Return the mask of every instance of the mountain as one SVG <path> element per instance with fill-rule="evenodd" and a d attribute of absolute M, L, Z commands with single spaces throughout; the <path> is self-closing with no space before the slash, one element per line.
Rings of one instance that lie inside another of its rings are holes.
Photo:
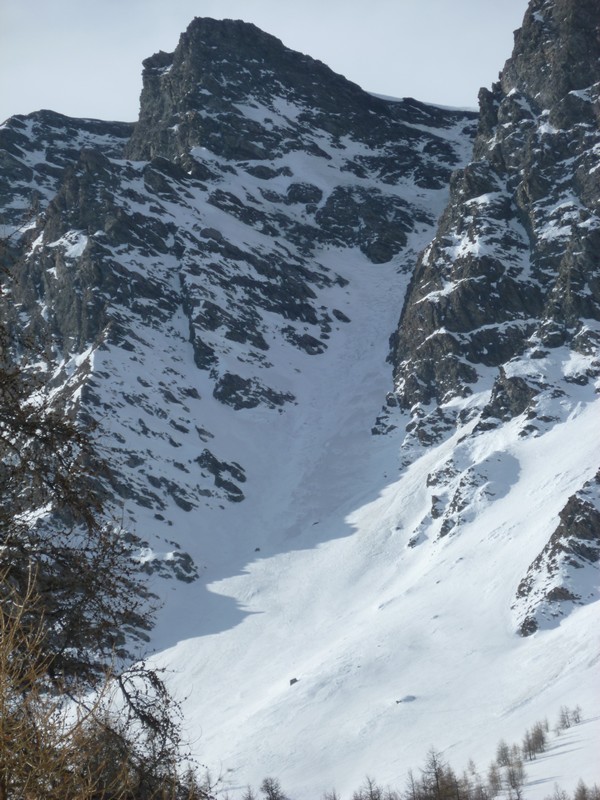
<path fill-rule="evenodd" d="M 532 0 L 498 83 L 480 93 L 480 114 L 376 97 L 247 23 L 195 18 L 172 54 L 159 52 L 144 62 L 140 115 L 137 124 L 71 119 L 47 110 L 11 118 L 0 129 L 0 214 L 12 248 L 3 315 L 19 335 L 42 342 L 56 360 L 55 384 L 73 386 L 81 413 L 98 421 L 100 449 L 111 466 L 115 514 L 147 543 L 138 560 L 163 603 L 152 641 L 158 663 L 168 665 L 194 749 L 233 793 L 271 773 L 299 800 L 335 788 L 346 797 L 368 774 L 400 788 L 433 743 L 460 770 L 471 756 L 484 773 L 500 738 L 519 741 L 526 728 L 565 705 L 583 707 L 582 725 L 555 740 L 545 757 L 528 765 L 527 798 L 550 795 L 555 779 L 571 791 L 579 778 L 594 782 L 593 740 L 598 735 L 597 644 L 600 505 L 598 442 L 600 188 L 598 184 L 600 16 L 593 0 Z"/>
<path fill-rule="evenodd" d="M 154 512 L 148 525 L 168 559 L 196 574 L 188 555 L 172 551 L 170 508 L 201 511 L 244 499 L 248 453 L 230 443 L 232 426 L 248 427 L 247 415 L 233 413 L 257 408 L 271 427 L 274 416 L 299 404 L 298 395 L 307 389 L 306 370 L 324 369 L 315 359 L 347 339 L 349 286 L 355 272 L 370 285 L 394 257 L 393 275 L 408 273 L 418 250 L 431 235 L 452 169 L 461 163 L 474 131 L 474 113 L 438 110 L 413 101 L 390 102 L 374 98 L 318 62 L 287 50 L 278 40 L 245 23 L 198 19 L 189 27 L 174 55 L 159 54 L 145 61 L 140 123 L 136 126 L 66 119 L 49 111 L 10 119 L 1 132 L 11 181 L 5 202 L 15 224 L 36 208 L 25 256 L 13 271 L 12 304 L 27 318 L 26 330 L 52 342 L 68 373 L 89 349 L 89 376 L 83 388 L 83 403 L 95 417 L 119 410 L 118 417 L 106 422 L 105 442 L 115 473 L 115 488 L 136 528 L 143 508 Z M 384 347 L 402 296 L 405 280 L 392 278 L 398 299 L 380 339 Z M 211 538 L 196 551 L 202 560 Z M 146 563 L 161 567 L 159 555 Z"/>

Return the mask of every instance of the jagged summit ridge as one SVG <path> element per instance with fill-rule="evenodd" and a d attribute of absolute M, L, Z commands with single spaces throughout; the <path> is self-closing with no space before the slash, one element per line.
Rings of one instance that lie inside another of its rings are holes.
<path fill-rule="evenodd" d="M 178 47 L 173 54 L 159 53 L 144 61 L 140 119 L 128 148 L 129 157 L 147 158 L 153 155 L 180 156 L 195 146 L 203 146 L 220 155 L 238 160 L 246 158 L 263 158 L 292 133 L 284 127 L 270 125 L 271 131 L 265 131 L 260 119 L 248 117 L 237 107 L 249 102 L 265 116 L 275 111 L 273 104 L 278 100 L 283 104 L 289 97 L 304 106 L 314 99 L 307 90 L 307 82 L 315 93 L 324 82 L 318 80 L 318 72 L 328 68 L 286 49 L 279 40 L 261 31 L 252 24 L 239 21 L 196 18 L 181 37 Z M 290 60 L 293 66 L 290 76 Z"/>
<path fill-rule="evenodd" d="M 278 155 L 299 150 L 321 157 L 328 157 L 320 139 L 325 136 L 335 143 L 345 136 L 373 145 L 384 146 L 400 171 L 414 160 L 413 146 L 420 134 L 406 126 L 395 145 L 391 130 L 397 130 L 400 121 L 442 128 L 450 124 L 450 118 L 435 108 L 413 101 L 391 103 L 367 93 L 319 61 L 289 49 L 273 36 L 246 22 L 196 18 L 182 36 L 174 54 L 158 53 L 144 62 L 140 117 L 126 152 L 129 158 L 147 159 L 156 155 L 180 159 L 194 147 L 203 147 L 217 155 L 236 160 L 270 160 Z M 452 163 L 452 151 L 433 139 L 430 146 Z M 389 180 L 400 174 L 388 162 Z"/>
<path fill-rule="evenodd" d="M 130 157 L 146 158 L 153 155 L 181 155 L 195 145 L 202 145 L 219 154 L 237 159 L 272 157 L 281 146 L 289 148 L 298 143 L 298 133 L 311 134 L 310 124 L 302 126 L 302 110 L 317 108 L 332 114 L 341 113 L 345 108 L 382 111 L 384 105 L 321 63 L 288 49 L 275 37 L 265 33 L 252 24 L 240 21 L 196 18 L 181 37 L 178 47 L 173 54 L 159 53 L 144 62 L 140 117 L 128 149 Z M 279 126 L 272 123 L 264 130 L 260 113 L 265 117 L 270 113 L 285 117 L 286 103 L 292 119 Z M 249 102 L 257 113 L 248 117 L 238 106 Z"/>
<path fill-rule="evenodd" d="M 89 119 L 79 120 L 48 110 L 42 110 L 29 115 L 20 115 L 10 118 L 0 129 L 0 151 L 2 155 L 1 169 L 4 179 L 0 187 L 0 205 L 6 235 L 10 235 L 16 229 L 29 222 L 32 215 L 44 209 L 54 197 L 65 170 L 73 165 L 82 149 L 95 149 L 111 157 L 120 157 L 133 129 L 133 124 Z M 40 159 L 40 152 L 45 156 Z"/>

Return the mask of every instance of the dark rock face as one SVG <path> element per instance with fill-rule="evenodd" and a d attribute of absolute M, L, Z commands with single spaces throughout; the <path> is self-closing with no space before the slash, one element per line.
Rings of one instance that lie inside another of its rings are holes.
<path fill-rule="evenodd" d="M 532 563 L 517 590 L 515 603 L 519 616 L 519 632 L 524 636 L 530 635 L 542 627 L 554 626 L 566 615 L 573 606 L 589 602 L 597 597 L 597 576 L 600 560 L 600 470 L 593 481 L 587 482 L 581 490 L 570 498 L 560 513 L 560 521 L 546 546 Z"/>
<path fill-rule="evenodd" d="M 506 95 L 515 87 L 527 86 L 528 94 L 535 99 L 538 108 L 550 110 L 549 123 L 559 128 L 570 127 L 574 122 L 589 121 L 594 117 L 598 120 L 600 111 L 577 94 L 590 86 L 591 69 L 600 56 L 600 42 L 598 36 L 598 7 L 594 0 L 537 0 L 529 4 L 522 26 L 515 34 L 515 50 L 512 57 L 507 63 L 501 77 L 502 89 Z"/>
<path fill-rule="evenodd" d="M 282 406 L 287 402 L 293 401 L 294 397 L 289 393 L 278 392 L 263 386 L 255 380 L 242 378 L 238 375 L 226 373 L 218 380 L 212 395 L 221 402 L 237 410 L 245 408 L 253 408 L 262 403 L 271 408 Z"/>
<path fill-rule="evenodd" d="M 584 320 L 600 320 L 600 287 L 596 255 L 600 242 L 600 180 L 597 169 L 600 43 L 598 6 L 593 2 L 535 0 L 530 5 L 521 31 L 516 34 L 514 53 L 491 92 L 482 89 L 480 125 L 474 148 L 474 161 L 452 178 L 450 203 L 441 219 L 438 234 L 419 260 L 394 342 L 393 359 L 400 403 L 404 408 L 469 394 L 484 366 L 496 368 L 512 360 L 523 365 L 541 349 L 565 345 L 589 355 L 599 342 Z M 518 415 L 526 409 L 521 402 L 503 406 Z"/>
<path fill-rule="evenodd" d="M 523 413 L 529 406 L 530 402 L 537 393 L 536 388 L 530 386 L 524 379 L 517 376 L 507 377 L 504 370 L 500 367 L 498 376 L 493 385 L 491 398 L 484 408 L 481 415 L 481 420 L 495 419 L 507 421 Z"/>
<path fill-rule="evenodd" d="M 226 490 L 228 499 L 233 502 L 239 502 L 244 499 L 243 492 L 236 483 L 242 483 L 246 481 L 245 473 L 243 469 L 239 464 L 235 463 L 219 462 L 207 448 L 202 453 L 196 460 L 200 467 L 213 475 L 215 484 L 219 488 Z"/>
<path fill-rule="evenodd" d="M 105 156 L 117 158 L 122 156 L 123 149 L 133 130 L 133 124 L 83 119 L 75 119 L 50 111 L 44 110 L 26 116 L 20 115 L 10 118 L 0 129 L 0 168 L 3 178 L 0 188 L 0 207 L 2 211 L 2 225 L 17 227 L 30 221 L 54 196 L 66 170 L 76 163 L 83 149 L 92 148 Z"/>

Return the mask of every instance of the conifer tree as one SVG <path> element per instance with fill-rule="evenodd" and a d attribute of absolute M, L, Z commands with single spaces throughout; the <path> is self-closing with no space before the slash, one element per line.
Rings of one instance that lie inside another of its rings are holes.
<path fill-rule="evenodd" d="M 207 798 L 208 792 L 178 778 L 181 746 L 177 705 L 168 693 L 159 673 L 142 662 L 131 665 L 131 641 L 144 641 L 153 621 L 152 597 L 135 560 L 140 541 L 130 532 L 125 533 L 108 511 L 107 501 L 110 472 L 99 456 L 92 425 L 83 420 L 76 402 L 82 376 L 76 372 L 67 380 L 57 378 L 55 365 L 45 346 L 36 345 L 15 334 L 4 284 L 0 301 L 0 800 L 171 800 Z M 5 265 L 0 241 L 0 267 Z"/>

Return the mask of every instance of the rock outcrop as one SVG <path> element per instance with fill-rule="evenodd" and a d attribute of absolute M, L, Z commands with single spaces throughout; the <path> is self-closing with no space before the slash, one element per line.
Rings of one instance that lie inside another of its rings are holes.
<path fill-rule="evenodd" d="M 598 599 L 597 577 L 600 560 L 600 471 L 592 480 L 587 482 L 580 491 L 570 498 L 560 513 L 560 521 L 546 546 L 533 562 L 518 587 L 514 606 L 518 614 L 519 632 L 525 636 L 533 634 L 541 627 L 547 627 L 557 624 L 576 605 L 582 605 Z"/>
<path fill-rule="evenodd" d="M 521 30 L 516 34 L 514 52 L 491 91 L 480 92 L 480 121 L 472 163 L 452 177 L 450 202 L 441 220 L 437 235 L 419 259 L 394 343 L 394 363 L 398 398 L 403 407 L 448 402 L 452 397 L 469 395 L 487 368 L 501 368 L 486 415 L 489 419 L 498 407 L 502 417 L 536 407 L 533 399 L 543 387 L 543 361 L 550 349 L 566 345 L 585 356 L 578 379 L 584 380 L 599 369 L 593 357 L 598 345 L 600 277 L 596 255 L 600 245 L 600 177 L 597 168 L 600 77 L 599 11 L 594 1 L 531 2 Z M 499 397 L 532 395 L 526 401 L 504 402 Z"/>

